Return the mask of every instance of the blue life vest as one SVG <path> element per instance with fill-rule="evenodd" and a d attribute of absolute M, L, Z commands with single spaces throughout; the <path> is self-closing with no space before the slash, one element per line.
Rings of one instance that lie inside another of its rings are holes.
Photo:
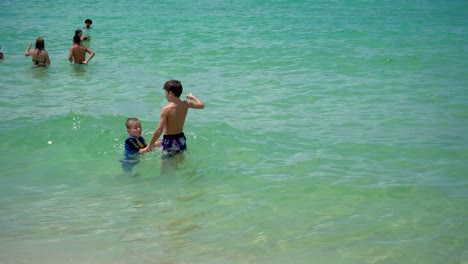
<path fill-rule="evenodd" d="M 146 143 L 145 139 L 141 136 L 139 137 L 129 136 L 125 141 L 125 157 L 126 159 L 136 155 L 139 153 L 139 150 L 145 148 L 147 144 Z"/>

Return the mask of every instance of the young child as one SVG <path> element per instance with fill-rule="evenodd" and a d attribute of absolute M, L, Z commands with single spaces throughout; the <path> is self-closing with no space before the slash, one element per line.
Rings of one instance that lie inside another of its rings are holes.
<path fill-rule="evenodd" d="M 147 146 L 145 139 L 142 136 L 142 129 L 140 120 L 136 118 L 132 117 L 127 119 L 126 124 L 126 130 L 129 135 L 125 141 L 125 148 L 124 146 L 125 151 L 124 158 L 122 161 L 122 166 L 123 170 L 127 172 L 131 171 L 134 166 L 140 161 L 140 153 L 143 153 L 143 149 Z M 161 147 L 161 141 L 156 141 L 153 145 L 153 147 Z"/>
<path fill-rule="evenodd" d="M 186 96 L 187 100 L 180 100 L 180 95 L 182 94 L 183 88 L 181 82 L 177 80 L 169 80 L 164 85 L 165 96 L 169 104 L 162 108 L 158 125 L 147 147 L 140 151 L 144 152 L 151 151 L 154 147 L 155 144 L 164 130 L 164 135 L 162 141 L 162 152 L 163 150 L 162 158 L 168 158 L 184 152 L 186 149 L 186 138 L 183 132 L 184 125 L 187 114 L 189 108 L 200 109 L 204 109 L 204 103 L 192 94 L 188 93 Z"/>

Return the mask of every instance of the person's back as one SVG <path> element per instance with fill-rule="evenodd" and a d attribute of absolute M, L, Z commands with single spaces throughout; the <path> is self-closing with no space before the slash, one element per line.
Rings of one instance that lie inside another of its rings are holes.
<path fill-rule="evenodd" d="M 76 45 L 71 48 L 72 49 L 72 53 L 73 59 L 75 63 L 79 63 L 83 61 L 85 61 L 86 57 L 86 47 L 80 45 Z"/>
<path fill-rule="evenodd" d="M 74 35 L 73 41 L 74 45 L 70 48 L 69 59 L 70 62 L 73 62 L 77 64 L 86 64 L 93 58 L 95 53 L 92 50 L 85 46 L 81 45 L 81 39 L 78 35 Z M 87 61 L 86 59 L 86 53 L 91 53 Z"/>
<path fill-rule="evenodd" d="M 188 102 L 186 101 L 180 101 L 176 103 L 174 103 L 174 102 L 165 107 L 167 112 L 167 118 L 166 123 L 165 130 L 164 134 L 169 135 L 182 133 L 185 121 L 188 111 Z"/>
<path fill-rule="evenodd" d="M 34 65 L 40 66 L 44 66 L 48 63 L 50 64 L 47 59 L 48 55 L 47 51 L 35 49 L 31 54 L 32 56 L 32 60 Z"/>
<path fill-rule="evenodd" d="M 43 39 L 41 38 L 37 38 L 36 41 L 35 48 L 34 50 L 30 50 L 31 44 L 30 42 L 27 49 L 25 52 L 25 56 L 31 56 L 32 58 L 32 62 L 34 66 L 45 66 L 50 64 L 50 61 L 48 53 L 45 49 L 45 43 Z"/>

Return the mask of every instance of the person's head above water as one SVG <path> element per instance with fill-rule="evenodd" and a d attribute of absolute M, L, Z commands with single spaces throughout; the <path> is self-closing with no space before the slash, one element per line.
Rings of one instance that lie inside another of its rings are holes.
<path fill-rule="evenodd" d="M 86 19 L 85 22 L 86 26 L 84 27 L 87 29 L 91 28 L 91 24 L 93 23 L 91 19 Z"/>
<path fill-rule="evenodd" d="M 75 35 L 77 35 L 81 37 L 82 35 L 82 30 L 81 29 L 77 29 L 76 31 L 75 29 Z"/>
<path fill-rule="evenodd" d="M 80 36 L 76 35 L 73 37 L 73 43 L 76 44 L 80 44 L 81 43 L 81 39 Z"/>
<path fill-rule="evenodd" d="M 142 130 L 141 123 L 139 119 L 134 117 L 130 117 L 132 118 L 128 118 L 126 122 L 126 128 L 129 135 L 135 137 L 140 137 L 142 134 Z"/>
<path fill-rule="evenodd" d="M 169 93 L 170 92 L 176 97 L 180 97 L 183 91 L 183 87 L 180 81 L 176 80 L 170 80 L 165 82 L 163 89 Z"/>

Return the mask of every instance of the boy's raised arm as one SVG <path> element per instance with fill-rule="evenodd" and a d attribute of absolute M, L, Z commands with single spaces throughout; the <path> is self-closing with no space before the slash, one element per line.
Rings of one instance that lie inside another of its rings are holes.
<path fill-rule="evenodd" d="M 191 93 L 188 93 L 186 96 L 186 97 L 188 100 L 188 106 L 191 108 L 199 109 L 203 109 L 204 107 L 204 103 Z"/>

